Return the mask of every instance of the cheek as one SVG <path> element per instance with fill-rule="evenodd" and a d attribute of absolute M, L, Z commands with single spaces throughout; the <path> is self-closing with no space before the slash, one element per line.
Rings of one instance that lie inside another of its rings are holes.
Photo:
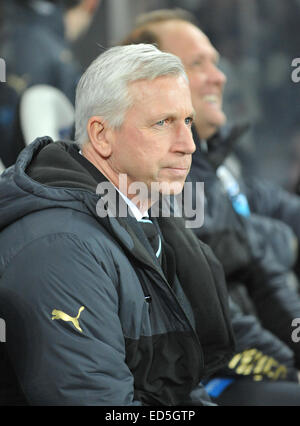
<path fill-rule="evenodd" d="M 149 174 L 153 170 L 155 161 L 154 162 L 153 156 L 153 152 L 150 150 L 146 149 L 142 149 L 142 146 L 131 151 L 129 160 L 129 167 L 133 174 L 140 177 Z"/>
<path fill-rule="evenodd" d="M 198 93 L 202 91 L 205 86 L 205 84 L 206 78 L 204 73 L 199 72 L 195 73 L 191 73 L 188 75 L 190 87 L 192 94 L 193 97 L 193 92 L 196 93 Z"/>

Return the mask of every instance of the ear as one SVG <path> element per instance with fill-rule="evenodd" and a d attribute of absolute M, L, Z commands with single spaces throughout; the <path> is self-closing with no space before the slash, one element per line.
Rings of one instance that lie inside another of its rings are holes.
<path fill-rule="evenodd" d="M 110 157 L 112 150 L 111 138 L 109 137 L 110 133 L 110 129 L 104 119 L 100 116 L 93 116 L 88 120 L 87 127 L 87 131 L 89 138 L 89 140 L 95 150 L 101 157 L 106 158 Z"/>

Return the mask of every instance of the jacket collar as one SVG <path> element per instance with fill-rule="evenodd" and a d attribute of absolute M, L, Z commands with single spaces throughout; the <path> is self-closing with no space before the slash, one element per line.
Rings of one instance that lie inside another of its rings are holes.
<path fill-rule="evenodd" d="M 21 188 L 34 196 L 33 204 L 39 203 L 41 208 L 46 199 L 45 208 L 65 206 L 78 209 L 95 217 L 97 221 L 115 236 L 124 249 L 141 262 L 153 269 L 165 279 L 158 261 L 154 254 L 148 241 L 134 217 L 128 212 L 128 206 L 113 184 L 91 163 L 84 157 L 79 154 L 76 144 L 69 142 L 53 142 L 51 138 L 39 138 L 22 151 L 15 165 L 15 179 Z M 107 203 L 110 208 L 109 214 L 105 215 Z M 36 197 L 41 197 L 37 202 Z"/>
<path fill-rule="evenodd" d="M 200 154 L 206 157 L 215 170 L 223 163 L 227 156 L 231 154 L 233 150 L 235 145 L 239 142 L 240 138 L 244 135 L 249 128 L 249 123 L 245 122 L 240 124 L 230 125 L 226 125 L 220 128 L 219 131 L 206 141 L 201 140 L 194 126 L 193 129 L 193 135 L 195 143 L 197 147 L 196 156 Z"/>

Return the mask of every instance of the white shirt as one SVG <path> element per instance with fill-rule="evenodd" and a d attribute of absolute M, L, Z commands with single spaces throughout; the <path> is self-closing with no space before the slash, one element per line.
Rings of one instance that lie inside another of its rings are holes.
<path fill-rule="evenodd" d="M 126 196 L 116 187 L 115 187 L 116 189 L 120 194 L 130 209 L 137 221 L 141 221 L 141 219 L 145 217 L 149 217 L 148 211 L 147 210 L 143 213 L 141 213 L 141 212 L 135 204 Z"/>

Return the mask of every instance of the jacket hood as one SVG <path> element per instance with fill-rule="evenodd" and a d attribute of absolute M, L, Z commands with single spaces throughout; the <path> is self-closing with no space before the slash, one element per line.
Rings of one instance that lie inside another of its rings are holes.
<path fill-rule="evenodd" d="M 36 211 L 56 207 L 65 207 L 84 212 L 88 214 L 96 215 L 96 204 L 100 197 L 96 193 L 97 183 L 73 157 L 69 155 L 68 150 L 72 144 L 67 142 L 53 142 L 49 136 L 37 139 L 20 153 L 15 165 L 5 170 L 0 178 L 0 230 L 26 215 Z"/>
<path fill-rule="evenodd" d="M 35 140 L 21 152 L 14 166 L 6 169 L 0 177 L 0 231 L 16 221 L 31 213 L 51 208 L 68 208 L 92 216 L 104 226 L 109 232 L 113 234 L 122 246 L 145 263 L 151 266 L 153 262 L 131 228 L 136 220 L 128 214 L 126 220 L 113 214 L 101 215 L 98 210 L 107 211 L 105 204 L 109 201 L 107 194 L 100 194 L 96 192 L 99 180 L 93 176 L 70 154 L 71 150 L 78 149 L 73 142 L 55 142 L 49 137 L 42 137 Z M 100 179 L 110 185 L 112 190 L 110 201 L 116 205 L 116 212 L 119 205 L 123 203 L 123 210 L 128 207 L 121 196 L 114 196 L 116 192 L 114 187 L 105 177 L 100 174 Z"/>

